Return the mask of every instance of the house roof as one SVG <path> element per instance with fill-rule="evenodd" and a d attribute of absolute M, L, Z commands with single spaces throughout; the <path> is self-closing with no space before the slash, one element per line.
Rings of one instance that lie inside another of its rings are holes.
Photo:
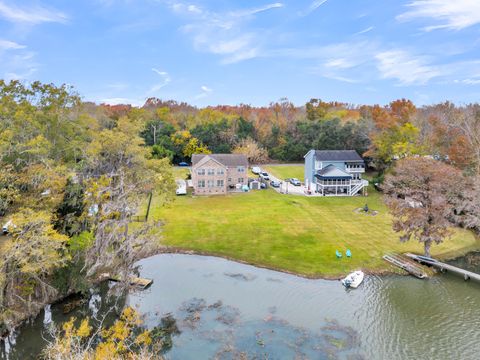
<path fill-rule="evenodd" d="M 223 165 L 228 167 L 243 166 L 248 167 L 248 161 L 246 156 L 242 154 L 207 154 L 209 155 L 203 154 L 192 154 L 192 166 L 197 166 L 205 158 L 210 158 Z"/>
<path fill-rule="evenodd" d="M 203 157 L 197 160 L 195 164 L 193 161 L 193 156 L 192 159 L 192 167 L 197 167 L 202 166 L 207 163 L 207 162 L 212 161 L 216 163 L 221 166 L 226 167 L 226 165 L 225 165 L 214 158 L 210 156 L 203 156 Z"/>
<path fill-rule="evenodd" d="M 354 162 L 359 161 L 363 162 L 363 160 L 359 154 L 354 150 L 315 150 L 315 157 L 317 161 L 345 161 Z"/>
<path fill-rule="evenodd" d="M 320 179 L 351 179 L 352 177 L 351 175 L 333 165 L 328 165 L 328 166 L 318 171 L 316 175 L 314 176 Z"/>

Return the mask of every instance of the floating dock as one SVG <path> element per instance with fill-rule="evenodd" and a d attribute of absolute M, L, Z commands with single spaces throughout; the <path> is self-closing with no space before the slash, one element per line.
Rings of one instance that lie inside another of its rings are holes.
<path fill-rule="evenodd" d="M 387 254 L 383 256 L 383 259 L 392 264 L 406 271 L 411 275 L 416 277 L 420 279 L 424 279 L 428 277 L 426 273 L 422 269 L 421 267 L 414 264 L 409 260 L 399 255 L 393 254 Z"/>
<path fill-rule="evenodd" d="M 423 256 L 407 253 L 405 255 L 414 260 L 422 264 L 425 264 L 434 267 L 438 269 L 442 272 L 448 271 L 461 276 L 466 280 L 472 279 L 480 282 L 480 275 L 476 273 L 463 269 L 456 267 L 452 265 L 441 262 L 435 259 Z"/>

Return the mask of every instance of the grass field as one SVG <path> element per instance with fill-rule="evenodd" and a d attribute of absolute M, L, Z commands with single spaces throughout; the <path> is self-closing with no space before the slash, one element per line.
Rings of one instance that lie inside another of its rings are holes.
<path fill-rule="evenodd" d="M 180 167 L 177 166 L 173 167 L 173 172 L 175 179 L 186 179 L 188 174 L 190 173 L 190 169 L 187 167 Z"/>
<path fill-rule="evenodd" d="M 381 199 L 381 195 L 371 190 L 369 198 L 359 197 L 319 197 L 311 198 L 300 196 L 278 194 L 272 190 L 266 190 L 240 194 L 206 197 L 178 197 L 175 202 L 163 208 L 155 205 L 155 201 L 151 212 L 153 219 L 163 219 L 165 222 L 163 243 L 170 246 L 218 255 L 248 262 L 254 264 L 311 276 L 338 276 L 351 270 L 360 268 L 372 271 L 379 271 L 391 268 L 380 258 L 387 252 L 422 252 L 422 246 L 414 241 L 403 244 L 399 242 L 398 235 L 391 230 L 391 219 Z M 469 232 L 458 230 L 452 239 L 439 246 L 434 246 L 432 250 L 433 256 L 449 256 L 480 248 L 480 241 Z M 377 217 L 355 213 L 356 208 L 363 207 L 366 202 L 371 209 L 380 211 Z M 335 254 L 336 249 L 344 253 L 347 248 L 352 249 L 352 259 L 336 259 Z"/>
<path fill-rule="evenodd" d="M 296 178 L 303 182 L 304 180 L 304 165 L 271 165 L 262 167 L 262 168 L 276 177 L 282 180 L 289 178 Z"/>

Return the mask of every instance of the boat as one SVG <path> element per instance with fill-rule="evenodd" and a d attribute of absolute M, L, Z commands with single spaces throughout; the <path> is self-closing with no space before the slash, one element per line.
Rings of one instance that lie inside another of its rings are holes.
<path fill-rule="evenodd" d="M 357 288 L 362 282 L 364 278 L 364 274 L 362 271 L 358 270 L 349 274 L 349 275 L 342 280 L 342 283 L 345 287 L 350 288 Z"/>

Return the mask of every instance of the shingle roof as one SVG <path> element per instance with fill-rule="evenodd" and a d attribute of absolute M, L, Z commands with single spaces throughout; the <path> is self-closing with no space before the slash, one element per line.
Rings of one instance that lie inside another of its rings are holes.
<path fill-rule="evenodd" d="M 328 166 L 318 171 L 315 177 L 323 179 L 333 178 L 338 179 L 351 179 L 352 177 L 351 175 L 347 173 L 333 165 L 328 165 Z"/>
<path fill-rule="evenodd" d="M 315 150 L 315 156 L 316 160 L 321 161 L 363 161 L 360 155 L 354 150 Z"/>
<path fill-rule="evenodd" d="M 243 166 L 248 167 L 248 161 L 246 156 L 242 154 L 207 154 L 209 155 L 203 154 L 192 154 L 192 166 L 196 166 L 202 159 L 208 156 L 209 157 L 228 167 Z"/>

